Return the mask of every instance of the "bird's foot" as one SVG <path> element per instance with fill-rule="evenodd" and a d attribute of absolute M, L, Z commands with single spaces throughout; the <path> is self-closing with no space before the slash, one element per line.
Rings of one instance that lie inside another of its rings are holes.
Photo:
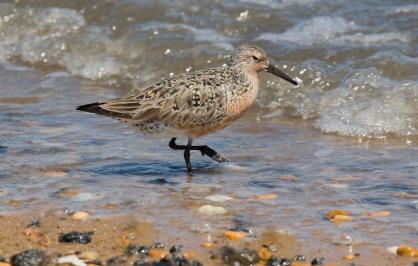
<path fill-rule="evenodd" d="M 226 162 L 228 161 L 214 150 L 207 146 L 199 146 L 201 147 L 200 151 L 201 151 L 202 156 L 206 155 L 216 161 L 220 163 Z"/>

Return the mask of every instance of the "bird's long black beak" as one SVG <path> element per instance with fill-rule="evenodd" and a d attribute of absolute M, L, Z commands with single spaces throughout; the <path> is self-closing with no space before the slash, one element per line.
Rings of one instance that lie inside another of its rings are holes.
<path fill-rule="evenodd" d="M 266 71 L 275 75 L 293 84 L 294 85 L 298 85 L 298 83 L 293 79 L 274 66 L 274 65 L 270 63 L 266 70 Z"/>

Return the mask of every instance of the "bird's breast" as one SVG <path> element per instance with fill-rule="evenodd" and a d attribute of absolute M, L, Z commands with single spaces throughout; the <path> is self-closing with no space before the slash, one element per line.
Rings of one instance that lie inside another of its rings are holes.
<path fill-rule="evenodd" d="M 257 96 L 258 90 L 258 77 L 257 76 L 253 77 L 249 77 L 245 82 L 241 84 L 228 89 L 227 96 L 226 112 L 227 114 L 226 116 L 228 120 L 234 120 L 241 116 L 254 102 Z"/>

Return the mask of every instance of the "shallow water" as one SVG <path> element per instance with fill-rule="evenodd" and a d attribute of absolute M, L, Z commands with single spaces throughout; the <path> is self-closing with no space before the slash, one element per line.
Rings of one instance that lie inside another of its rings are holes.
<path fill-rule="evenodd" d="M 20 210 L 43 209 L 56 206 L 70 211 L 88 210 L 97 215 L 138 212 L 138 216 L 151 220 L 161 228 L 174 228 L 171 234 L 186 236 L 195 230 L 213 232 L 240 224 L 257 229 L 268 227 L 287 230 L 304 240 L 313 238 L 325 242 L 341 242 L 346 234 L 356 243 L 372 243 L 383 247 L 405 243 L 418 246 L 418 145 L 418 5 L 413 1 L 363 1 L 353 6 L 346 1 L 307 0 L 291 1 L 218 1 L 202 4 L 198 1 L 163 1 L 156 5 L 153 1 L 70 1 L 60 5 L 44 0 L 0 3 L 0 147 L 1 213 L 14 212 L 17 203 Z M 209 145 L 231 161 L 221 166 L 193 152 L 192 160 L 195 171 L 192 180 L 186 176 L 182 154 L 168 149 L 168 140 L 158 139 L 149 140 L 114 120 L 76 111 L 76 105 L 119 96 L 163 76 L 222 64 L 235 45 L 251 40 L 263 46 L 283 70 L 303 83 L 295 89 L 272 76 L 262 73 L 262 90 L 254 107 L 241 119 L 220 133 L 205 137 L 195 142 Z M 323 214 L 335 207 L 352 211 L 356 221 L 336 226 L 323 219 Z M 225 207 L 229 214 L 209 218 L 198 214 L 198 207 L 208 203 Z M 371 219 L 360 216 L 363 211 L 390 210 L 390 217 Z M 221 203 L 211 202 L 204 197 L 214 194 L 229 195 L 238 200 Z M 277 194 L 277 199 L 261 201 L 249 200 L 250 195 Z M 78 191 L 71 196 L 60 196 L 60 192 L 68 188 Z M 296 181 L 286 180 L 287 175 L 296 176 Z"/>

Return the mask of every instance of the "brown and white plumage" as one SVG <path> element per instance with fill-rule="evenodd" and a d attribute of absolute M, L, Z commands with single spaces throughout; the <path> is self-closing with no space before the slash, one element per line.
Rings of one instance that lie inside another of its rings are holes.
<path fill-rule="evenodd" d="M 227 66 L 186 73 L 160 81 L 149 87 L 122 98 L 115 99 L 105 102 L 100 102 L 79 106 L 78 110 L 89 112 L 112 117 L 122 121 L 143 132 L 149 134 L 167 133 L 173 136 L 184 135 L 189 137 L 190 143 L 192 138 L 201 136 L 222 129 L 243 114 L 251 105 L 255 101 L 259 87 L 258 71 L 268 71 L 296 85 L 295 81 L 269 63 L 266 53 L 260 48 L 254 45 L 245 44 L 238 47 L 231 56 Z"/>

